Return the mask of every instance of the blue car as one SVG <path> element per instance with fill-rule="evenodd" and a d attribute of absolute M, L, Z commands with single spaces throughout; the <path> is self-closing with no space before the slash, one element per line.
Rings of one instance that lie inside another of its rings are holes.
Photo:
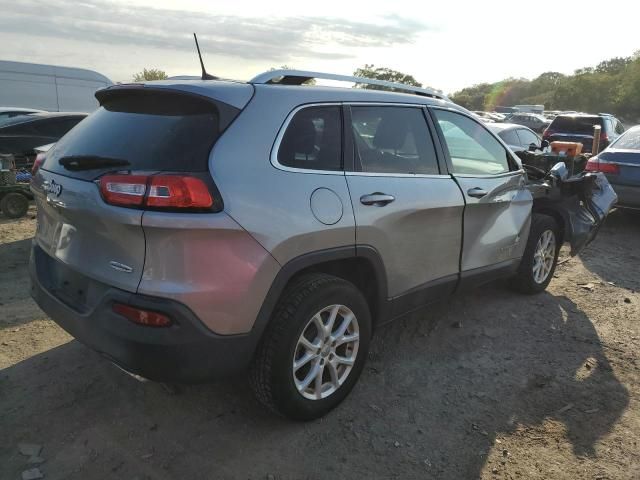
<path fill-rule="evenodd" d="M 640 125 L 631 128 L 619 137 L 598 155 L 591 158 L 586 165 L 586 170 L 603 172 L 618 195 L 618 207 L 640 209 Z"/>

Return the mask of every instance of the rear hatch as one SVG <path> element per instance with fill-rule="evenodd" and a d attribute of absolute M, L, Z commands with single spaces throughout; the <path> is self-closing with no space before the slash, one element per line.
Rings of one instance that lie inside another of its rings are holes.
<path fill-rule="evenodd" d="M 593 141 L 594 126 L 599 125 L 604 128 L 602 117 L 592 116 L 594 117 L 582 116 L 560 116 L 555 118 L 544 133 L 544 139 L 550 142 L 556 141 L 565 142 L 575 142 L 583 144 L 582 153 L 591 153 Z M 603 140 L 600 145 L 607 143 Z"/>
<path fill-rule="evenodd" d="M 150 178 L 154 176 L 184 175 L 201 180 L 209 188 L 215 188 L 208 169 L 209 154 L 217 139 L 241 109 L 209 97 L 169 88 L 165 86 L 137 86 L 115 87 L 97 92 L 101 107 L 64 136 L 49 152 L 33 179 L 32 186 L 38 209 L 38 225 L 35 241 L 41 251 L 35 256 L 50 264 L 37 269 L 49 272 L 47 286 L 62 299 L 80 308 L 85 300 L 79 293 L 83 278 L 91 279 L 135 293 L 141 279 L 145 258 L 145 237 L 141 222 L 147 201 L 121 206 L 101 190 L 100 178 Z M 136 191 L 132 189 L 129 196 L 135 197 Z M 216 92 L 212 87 L 206 91 Z"/>

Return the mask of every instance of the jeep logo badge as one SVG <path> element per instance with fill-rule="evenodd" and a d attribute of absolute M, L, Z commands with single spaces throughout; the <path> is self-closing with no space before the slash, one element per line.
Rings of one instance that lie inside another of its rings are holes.
<path fill-rule="evenodd" d="M 54 195 L 57 197 L 59 197 L 62 191 L 62 185 L 61 185 L 57 183 L 53 180 L 49 181 L 51 182 L 45 185 L 45 190 L 46 192 Z"/>

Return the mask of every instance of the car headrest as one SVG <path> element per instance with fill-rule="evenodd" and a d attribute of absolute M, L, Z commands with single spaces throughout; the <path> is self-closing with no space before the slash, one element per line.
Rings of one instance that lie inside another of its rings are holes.
<path fill-rule="evenodd" d="M 314 150 L 316 135 L 316 129 L 311 119 L 307 117 L 298 115 L 293 119 L 292 123 L 287 130 L 284 136 L 282 143 L 288 154 L 293 155 L 296 153 L 307 154 L 305 155 L 311 154 Z"/>
<path fill-rule="evenodd" d="M 386 114 L 381 120 L 377 127 L 373 141 L 373 145 L 377 148 L 384 149 L 399 150 L 405 143 L 407 134 L 409 130 L 405 115 L 394 115 Z"/>

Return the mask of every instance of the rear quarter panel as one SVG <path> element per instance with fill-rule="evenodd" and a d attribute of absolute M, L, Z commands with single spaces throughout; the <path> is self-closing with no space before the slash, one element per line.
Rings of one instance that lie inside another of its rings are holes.
<path fill-rule="evenodd" d="M 272 87 L 257 88 L 253 99 L 214 147 L 210 160 L 210 170 L 224 200 L 225 212 L 236 221 L 271 254 L 282 265 L 300 255 L 319 250 L 355 244 L 355 224 L 353 211 L 344 173 L 308 173 L 285 171 L 271 164 L 270 157 L 276 137 L 288 114 L 300 104 L 324 102 L 305 100 L 306 87 L 296 87 L 298 94 Z M 333 191 L 339 198 L 342 205 L 342 216 L 334 225 L 326 225 L 317 220 L 312 213 L 310 202 L 311 195 L 317 188 L 326 188 Z M 335 104 L 331 97 L 327 97 L 326 102 Z"/>

